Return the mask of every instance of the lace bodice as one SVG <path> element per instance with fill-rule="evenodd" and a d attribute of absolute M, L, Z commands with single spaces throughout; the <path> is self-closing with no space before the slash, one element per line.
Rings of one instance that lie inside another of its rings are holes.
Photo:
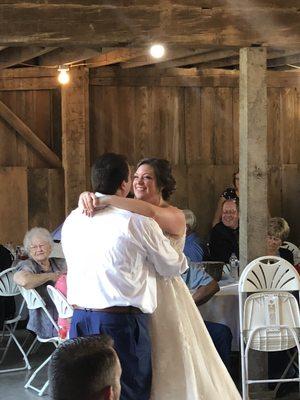
<path fill-rule="evenodd" d="M 178 238 L 177 236 L 176 238 L 166 233 L 165 232 L 165 236 L 169 239 L 172 246 L 178 253 L 181 253 L 183 251 L 185 240 L 185 235 L 182 236 Z"/>

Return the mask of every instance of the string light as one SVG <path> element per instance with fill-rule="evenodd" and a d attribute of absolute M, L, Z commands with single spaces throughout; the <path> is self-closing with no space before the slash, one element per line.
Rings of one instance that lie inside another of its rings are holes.
<path fill-rule="evenodd" d="M 59 66 L 58 70 L 59 74 L 58 76 L 58 80 L 60 84 L 64 85 L 68 83 L 69 83 L 70 79 L 69 72 L 68 74 L 69 68 L 65 66 Z"/>
<path fill-rule="evenodd" d="M 159 44 L 156 44 L 151 46 L 150 51 L 151 56 L 155 58 L 162 58 L 165 53 L 165 49 L 163 45 Z"/>

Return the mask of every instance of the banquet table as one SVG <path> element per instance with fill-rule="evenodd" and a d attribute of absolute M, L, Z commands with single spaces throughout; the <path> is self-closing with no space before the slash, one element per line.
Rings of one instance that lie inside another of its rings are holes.
<path fill-rule="evenodd" d="M 226 278 L 219 281 L 220 291 L 213 296 L 208 302 L 198 307 L 202 316 L 204 320 L 221 323 L 227 325 L 231 330 L 233 336 L 232 347 L 232 351 L 238 351 L 240 346 L 239 345 L 239 318 L 238 295 L 238 283 L 233 282 L 231 279 Z"/>

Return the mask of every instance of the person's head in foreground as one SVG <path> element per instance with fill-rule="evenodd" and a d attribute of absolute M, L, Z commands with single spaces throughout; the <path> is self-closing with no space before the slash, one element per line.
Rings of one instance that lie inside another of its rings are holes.
<path fill-rule="evenodd" d="M 278 251 L 284 240 L 286 240 L 289 234 L 290 230 L 289 226 L 287 222 L 284 218 L 278 217 L 274 217 L 269 220 L 268 228 L 267 241 L 267 249 L 268 255 L 277 255 Z"/>
<path fill-rule="evenodd" d="M 134 194 L 137 199 L 143 200 L 156 205 L 160 204 L 161 200 L 168 201 L 171 195 L 176 190 L 176 182 L 173 176 L 170 163 L 166 159 L 152 158 L 145 158 L 138 163 L 136 171 L 133 178 L 133 186 Z"/>
<path fill-rule="evenodd" d="M 116 194 L 126 197 L 130 191 L 131 185 L 131 180 L 130 169 L 129 165 L 125 156 L 119 154 L 113 153 L 105 153 L 96 160 L 92 167 L 91 176 L 92 184 L 94 192 L 99 192 L 103 194 L 113 195 Z"/>
<path fill-rule="evenodd" d="M 119 400 L 121 388 L 120 384 L 121 368 L 118 357 L 113 347 L 113 341 L 110 337 L 103 335 L 80 337 L 68 340 L 61 344 L 53 353 L 49 364 L 49 368 L 48 372 L 50 388 L 50 395 L 52 400 Z"/>

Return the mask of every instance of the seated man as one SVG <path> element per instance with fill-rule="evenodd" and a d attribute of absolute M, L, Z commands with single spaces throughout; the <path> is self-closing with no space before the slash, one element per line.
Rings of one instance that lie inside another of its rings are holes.
<path fill-rule="evenodd" d="M 229 199 L 224 202 L 222 208 L 222 221 L 215 225 L 211 231 L 210 238 L 210 251 L 211 259 L 215 261 L 222 261 L 228 264 L 230 256 L 234 253 L 238 259 L 239 257 L 239 209 L 238 200 Z"/>
<path fill-rule="evenodd" d="M 185 273 L 181 275 L 191 292 L 194 300 L 197 306 L 206 303 L 214 294 L 220 290 L 218 283 L 203 270 L 198 268 L 194 263 L 190 262 L 189 263 L 190 268 Z M 232 336 L 230 328 L 225 325 L 218 323 L 208 321 L 204 321 L 208 331 L 220 356 L 227 369 L 230 370 L 230 359 Z"/>
<path fill-rule="evenodd" d="M 53 353 L 50 361 L 48 373 L 49 379 L 51 400 L 119 400 L 121 388 L 120 384 L 121 368 L 118 357 L 113 347 L 113 342 L 110 337 L 103 335 L 80 337 L 63 342 Z"/>
<path fill-rule="evenodd" d="M 184 209 L 183 212 L 185 216 L 186 224 L 186 235 L 185 244 L 183 252 L 192 262 L 200 262 L 209 259 L 208 249 L 205 243 L 201 240 L 199 236 L 195 230 L 197 225 L 197 220 L 195 215 L 190 209 Z"/>

